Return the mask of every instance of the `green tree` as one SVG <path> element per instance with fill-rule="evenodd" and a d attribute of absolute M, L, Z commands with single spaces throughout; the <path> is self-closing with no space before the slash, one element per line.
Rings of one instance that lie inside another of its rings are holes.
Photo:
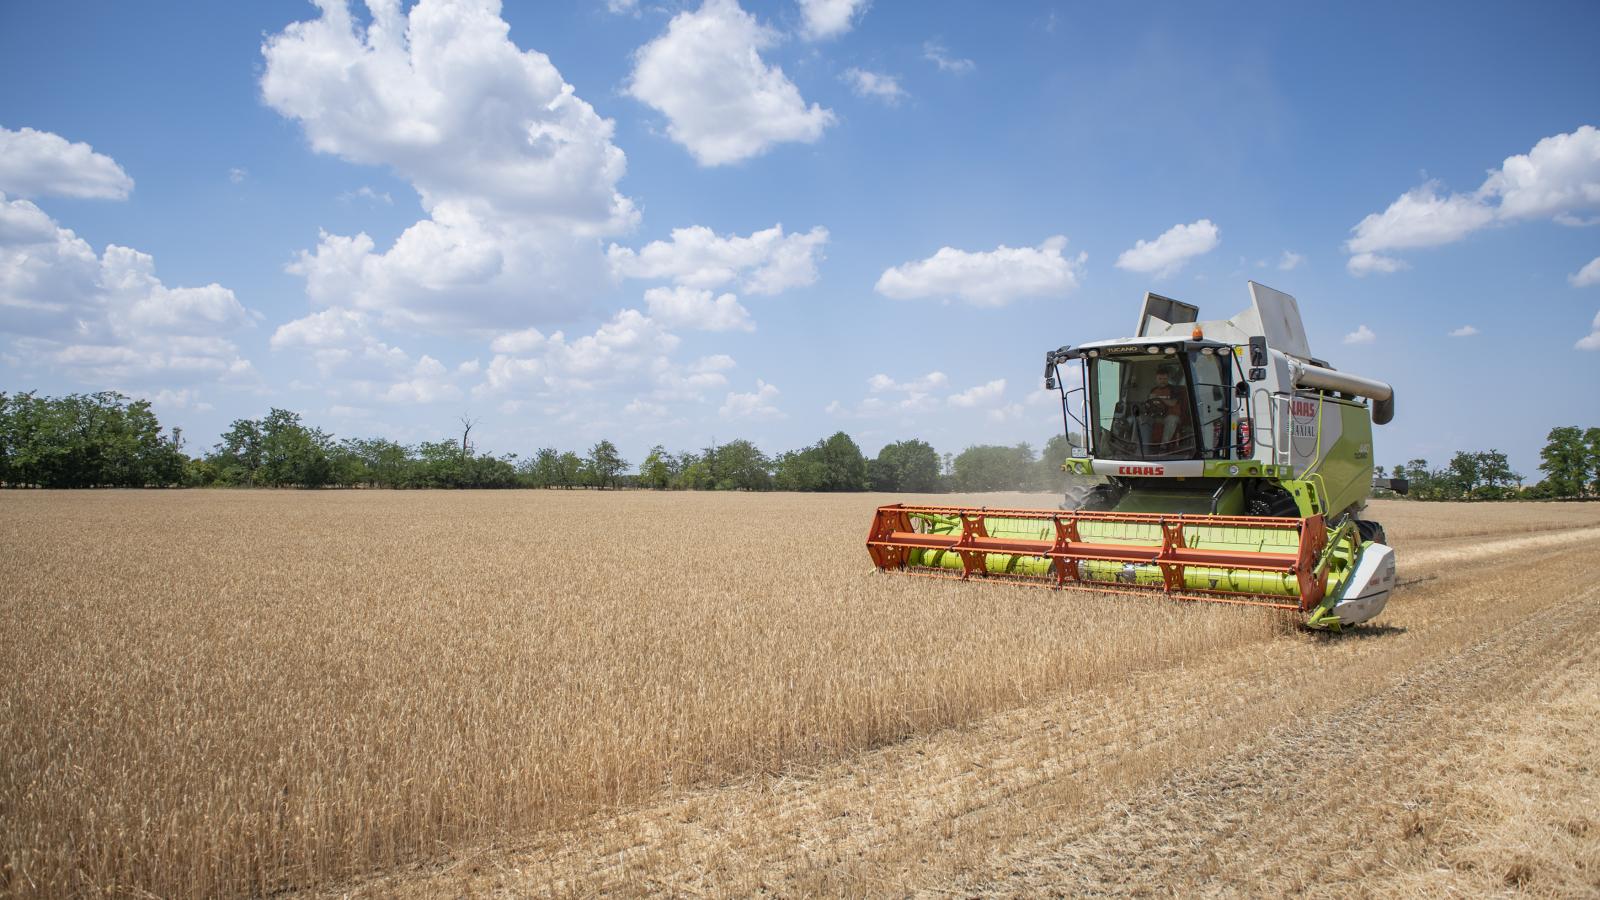
<path fill-rule="evenodd" d="M 911 439 L 888 444 L 880 450 L 876 458 L 868 462 L 867 473 L 871 490 L 887 492 L 910 492 L 925 493 L 940 490 L 940 457 L 931 445 L 919 440 Z"/>
<path fill-rule="evenodd" d="M 657 490 L 665 490 L 671 486 L 672 478 L 671 456 L 661 444 L 651 448 L 640 468 L 640 484 L 645 487 Z"/>
<path fill-rule="evenodd" d="M 1035 462 L 1031 449 L 1025 442 L 1015 446 L 979 445 L 968 448 L 954 458 L 955 484 L 959 490 L 975 492 L 996 491 L 1012 491 L 1024 488 L 1030 481 Z"/>
<path fill-rule="evenodd" d="M 1457 451 L 1446 469 L 1446 477 L 1450 493 L 1455 497 L 1473 499 L 1479 483 L 1482 479 L 1481 458 L 1479 454 L 1465 451 Z"/>
<path fill-rule="evenodd" d="M 563 451 L 558 457 L 556 463 L 556 478 L 554 485 L 569 489 L 581 484 L 584 473 L 584 460 L 573 451 Z"/>
<path fill-rule="evenodd" d="M 218 473 L 219 480 L 226 484 L 253 485 L 264 461 L 263 438 L 261 424 L 255 420 L 245 419 L 235 419 L 215 447 L 211 460 Z"/>
<path fill-rule="evenodd" d="M 0 483 L 49 487 L 139 486 L 180 484 L 185 481 L 185 461 L 178 432 L 166 437 L 147 400 L 132 401 L 117 392 L 103 392 L 50 398 L 28 392 L 17 394 L 0 393 Z"/>
<path fill-rule="evenodd" d="M 1592 494 L 1600 494 L 1600 427 L 1590 427 L 1585 432 L 1584 437 L 1589 479 L 1589 489 Z"/>
<path fill-rule="evenodd" d="M 715 490 L 766 490 L 772 486 L 772 462 L 758 447 L 748 440 L 739 439 L 727 442 L 716 449 L 712 469 Z"/>
<path fill-rule="evenodd" d="M 823 468 L 823 484 L 820 490 L 831 491 L 864 491 L 868 489 L 865 458 L 857 444 L 843 431 L 836 433 L 819 444 L 820 458 Z"/>
<path fill-rule="evenodd" d="M 1547 474 L 1544 480 L 1545 492 L 1554 497 L 1574 497 L 1581 496 L 1590 480 L 1589 453 L 1584 441 L 1584 432 L 1574 426 L 1564 426 L 1552 429 L 1547 436 L 1547 443 L 1541 452 L 1541 463 L 1539 468 Z"/>
<path fill-rule="evenodd" d="M 601 440 L 589 450 L 587 461 L 587 471 L 594 485 L 604 490 L 615 486 L 619 475 L 627 469 L 628 464 L 620 455 L 616 447 L 609 440 Z"/>

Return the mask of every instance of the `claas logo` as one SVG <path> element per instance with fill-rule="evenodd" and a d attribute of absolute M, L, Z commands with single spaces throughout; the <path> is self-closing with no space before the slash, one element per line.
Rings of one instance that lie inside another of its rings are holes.
<path fill-rule="evenodd" d="M 1135 475 L 1160 476 L 1164 474 L 1164 466 L 1136 466 L 1124 465 L 1118 467 L 1118 475 Z"/>

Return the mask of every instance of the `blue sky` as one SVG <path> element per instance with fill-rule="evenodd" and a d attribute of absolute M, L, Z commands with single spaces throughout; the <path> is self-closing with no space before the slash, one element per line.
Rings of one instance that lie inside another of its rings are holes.
<path fill-rule="evenodd" d="M 1600 22 L 1594 3 L 1427 8 L 1390 4 L 912 4 L 819 2 L 510 4 L 426 1 L 418 4 L 4 4 L 0 17 L 0 389 L 116 390 L 153 399 L 162 417 L 207 446 L 231 419 L 285 406 L 341 436 L 447 437 L 463 412 L 478 418 L 479 450 L 521 453 L 611 439 L 635 462 L 653 442 L 684 449 L 742 436 L 776 452 L 846 429 L 868 449 L 914 435 L 952 452 L 974 442 L 1042 442 L 1059 430 L 1059 412 L 1037 383 L 1044 349 L 1128 333 L 1145 289 L 1198 303 L 1207 317 L 1236 313 L 1252 278 L 1298 296 L 1317 355 L 1397 387 L 1398 417 L 1376 435 L 1379 463 L 1497 447 L 1534 478 L 1543 436 L 1555 424 L 1600 425 Z"/>

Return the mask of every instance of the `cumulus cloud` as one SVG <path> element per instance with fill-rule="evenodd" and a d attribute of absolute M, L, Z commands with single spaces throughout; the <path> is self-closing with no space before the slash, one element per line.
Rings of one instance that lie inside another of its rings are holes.
<path fill-rule="evenodd" d="M 947 400 L 950 405 L 961 408 L 983 408 L 987 409 L 998 408 L 1007 384 L 1003 377 L 949 396 Z"/>
<path fill-rule="evenodd" d="M 708 331 L 754 330 L 754 325 L 747 311 L 733 294 L 726 293 L 713 297 L 713 291 L 677 286 L 648 289 L 644 295 L 650 316 L 668 327 L 683 327 Z"/>
<path fill-rule="evenodd" d="M 1347 268 L 1353 274 L 1359 277 L 1375 273 L 1387 274 L 1409 268 L 1408 264 L 1401 260 L 1396 258 L 1370 252 L 1356 254 L 1347 261 Z"/>
<path fill-rule="evenodd" d="M 970 59 L 953 57 L 941 42 L 934 41 L 926 41 L 923 47 L 925 59 L 935 64 L 940 71 L 960 75 L 972 72 L 976 67 L 974 62 Z"/>
<path fill-rule="evenodd" d="M 24 127 L 15 131 L 0 126 L 0 193 L 17 197 L 36 198 L 49 196 L 124 200 L 134 187 L 133 179 L 110 157 L 97 152 L 87 143 L 69 141 L 54 133 Z"/>
<path fill-rule="evenodd" d="M 593 409 L 598 394 L 662 409 L 670 402 L 704 402 L 706 393 L 727 386 L 726 372 L 735 366 L 733 358 L 721 353 L 683 362 L 672 357 L 680 342 L 660 321 L 637 310 L 624 309 L 590 334 L 572 338 L 559 331 L 547 336 L 533 328 L 506 333 L 493 340 L 494 356 L 483 369 L 481 382 L 473 388 L 473 396 L 485 398 L 496 396 L 538 399 L 549 413 L 565 408 L 569 413 Z"/>
<path fill-rule="evenodd" d="M 899 382 L 885 374 L 876 374 L 868 380 L 869 389 L 872 393 L 901 392 L 914 394 L 925 393 L 944 388 L 948 383 L 948 378 L 943 372 L 933 371 L 905 382 Z"/>
<path fill-rule="evenodd" d="M 868 0 L 799 0 L 802 22 L 801 35 L 809 40 L 823 40 L 837 37 L 849 31 L 858 17 L 868 5 Z"/>
<path fill-rule="evenodd" d="M 1346 242 L 1346 249 L 1355 254 L 1434 246 L 1453 242 L 1490 223 L 1494 217 L 1494 210 L 1478 196 L 1457 194 L 1439 195 L 1439 182 L 1431 181 L 1404 194 L 1381 213 L 1370 214 L 1353 228 L 1354 236 Z"/>
<path fill-rule="evenodd" d="M 1284 250 L 1277 267 L 1281 271 L 1290 271 L 1298 267 L 1305 259 L 1303 255 L 1288 250 Z"/>
<path fill-rule="evenodd" d="M 1597 312 L 1591 324 L 1591 332 L 1586 336 L 1580 339 L 1575 345 L 1575 349 L 1593 351 L 1600 350 L 1600 312 Z"/>
<path fill-rule="evenodd" d="M 462 392 L 450 379 L 450 372 L 442 363 L 425 353 L 416 363 L 407 377 L 389 386 L 381 396 L 382 400 L 389 403 L 428 404 L 456 400 L 462 396 Z"/>
<path fill-rule="evenodd" d="M 1438 182 L 1432 180 L 1402 195 L 1383 212 L 1368 215 L 1354 227 L 1345 249 L 1353 255 L 1348 265 L 1352 273 L 1389 272 L 1404 267 L 1397 261 L 1379 254 L 1395 250 L 1437 246 L 1452 243 L 1493 224 L 1549 217 L 1563 224 L 1591 224 L 1579 214 L 1600 209 L 1600 130 L 1586 124 L 1573 132 L 1540 139 L 1528 153 L 1507 157 L 1499 168 L 1490 171 L 1482 185 L 1472 193 L 1443 193 Z M 1386 265 L 1374 265 L 1374 260 L 1386 261 Z"/>
<path fill-rule="evenodd" d="M 1349 345 L 1371 344 L 1377 339 L 1375 334 L 1366 324 L 1360 324 L 1356 330 L 1345 335 L 1343 339 L 1343 343 Z"/>
<path fill-rule="evenodd" d="M 240 376 L 251 370 L 227 335 L 252 325 L 255 320 L 229 289 L 215 283 L 199 287 L 169 287 L 155 275 L 155 260 L 148 254 L 112 243 L 100 254 L 71 230 L 62 227 L 30 201 L 0 196 L 0 330 L 13 335 L 12 350 L 17 356 L 98 384 L 160 377 L 169 381 Z"/>
<path fill-rule="evenodd" d="M 1123 252 L 1115 262 L 1115 266 L 1130 271 L 1155 274 L 1158 278 L 1174 274 L 1192 258 L 1211 251 L 1220 243 L 1219 228 L 1207 218 L 1192 223 L 1176 225 L 1151 241 L 1138 240 L 1134 247 Z"/>
<path fill-rule="evenodd" d="M 1002 245 L 992 251 L 972 252 L 944 247 L 927 259 L 905 263 L 888 269 L 881 275 L 874 288 L 882 295 L 896 299 L 914 299 L 936 297 L 954 297 L 979 306 L 1001 306 L 1023 297 L 1066 294 L 1075 289 L 1086 258 L 1084 252 L 1072 257 L 1063 256 L 1068 238 L 1058 235 L 1049 238 L 1036 247 L 1013 248 Z"/>
<path fill-rule="evenodd" d="M 1600 130 L 1586 124 L 1571 133 L 1542 138 L 1527 154 L 1509 156 L 1498 170 L 1492 171 L 1480 190 L 1481 194 L 1499 198 L 1498 215 L 1504 219 L 1519 219 L 1552 217 L 1600 208 Z"/>
<path fill-rule="evenodd" d="M 776 407 L 775 402 L 780 392 L 778 388 L 758 379 L 755 391 L 747 393 L 729 392 L 718 413 L 725 418 L 755 420 L 781 418 L 784 414 Z"/>
<path fill-rule="evenodd" d="M 899 104 L 908 94 L 901 86 L 895 76 L 873 72 L 852 67 L 844 72 L 841 77 L 858 96 L 879 100 L 891 106 Z"/>
<path fill-rule="evenodd" d="M 1600 257 L 1596 257 L 1584 266 L 1577 272 L 1568 276 L 1569 283 L 1574 287 L 1583 287 L 1600 284 Z"/>
<path fill-rule="evenodd" d="M 1479 334 L 1479 330 L 1475 327 L 1469 324 L 1452 330 L 1447 335 L 1451 337 L 1469 337 Z"/>
<path fill-rule="evenodd" d="M 679 13 L 670 22 L 665 32 L 636 51 L 634 68 L 626 88 L 629 95 L 667 116 L 669 136 L 687 149 L 701 166 L 714 166 L 737 162 L 764 153 L 777 144 L 788 142 L 814 143 L 836 119 L 831 111 L 814 104 L 807 105 L 795 84 L 776 66 L 768 65 L 759 54 L 779 41 L 778 33 L 764 26 L 732 0 L 706 0 L 698 10 Z"/>
<path fill-rule="evenodd" d="M 356 23 L 344 0 L 326 0 L 317 19 L 294 23 L 265 41 L 261 89 L 268 106 L 301 125 L 314 150 L 358 163 L 388 167 L 415 186 L 428 217 L 405 230 L 392 246 L 380 250 L 368 235 L 322 234 L 317 248 L 302 253 L 290 269 L 306 278 L 309 296 L 323 305 L 348 305 L 378 313 L 388 322 L 476 328 L 573 312 L 574 300 L 602 282 L 604 269 L 596 238 L 631 229 L 639 217 L 631 201 L 616 190 L 625 169 L 625 155 L 612 142 L 613 124 L 580 99 L 544 54 L 513 45 L 495 0 L 422 0 L 404 13 L 399 4 L 370 1 L 371 23 Z"/>
<path fill-rule="evenodd" d="M 711 290 L 737 282 L 740 289 L 750 293 L 772 295 L 790 288 L 813 284 L 818 276 L 816 264 L 830 233 L 820 225 L 805 233 L 786 234 L 781 224 L 743 237 L 736 235 L 719 236 L 705 226 L 673 229 L 670 241 L 653 241 L 638 251 L 612 244 L 607 253 L 613 272 L 622 277 L 668 280 L 682 286 Z"/>

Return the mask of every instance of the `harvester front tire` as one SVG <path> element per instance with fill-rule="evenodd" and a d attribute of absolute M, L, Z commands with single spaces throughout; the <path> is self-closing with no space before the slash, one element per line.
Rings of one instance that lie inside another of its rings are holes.
<path fill-rule="evenodd" d="M 1386 535 L 1383 525 L 1375 521 L 1358 519 L 1356 523 L 1359 535 L 1363 542 L 1369 541 L 1379 544 L 1387 544 Z"/>
<path fill-rule="evenodd" d="M 1287 518 L 1300 516 L 1298 505 L 1288 491 L 1274 484 L 1264 484 L 1257 487 L 1248 503 L 1248 515 Z"/>

